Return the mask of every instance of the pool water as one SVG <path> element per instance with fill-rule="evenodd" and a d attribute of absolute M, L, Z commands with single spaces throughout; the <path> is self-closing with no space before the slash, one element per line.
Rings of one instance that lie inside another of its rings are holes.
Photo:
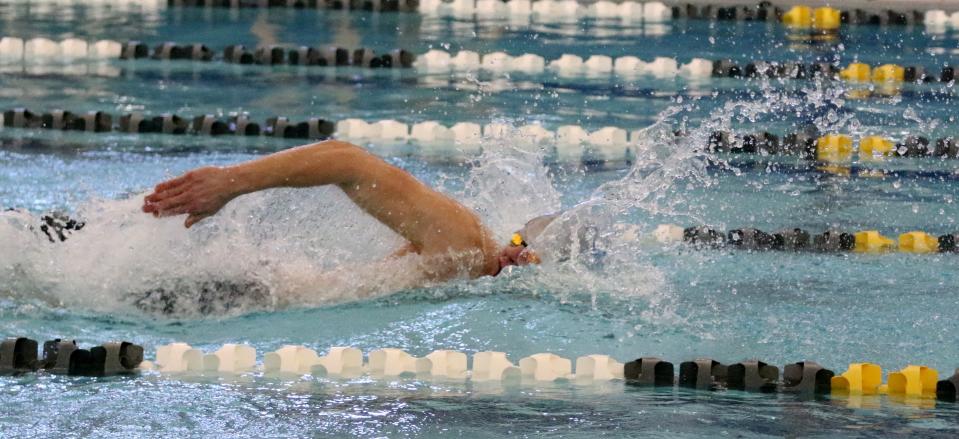
<path fill-rule="evenodd" d="M 946 378 L 958 364 L 959 299 L 954 288 L 959 270 L 955 254 L 830 254 L 701 250 L 624 237 L 631 227 L 646 234 L 662 223 L 730 228 L 879 230 L 889 237 L 917 229 L 936 234 L 959 232 L 957 161 L 937 158 L 855 161 L 838 174 L 796 157 L 704 153 L 702 147 L 712 130 L 792 132 L 813 124 L 826 133 L 956 136 L 953 84 L 908 85 L 892 96 L 848 99 L 849 84 L 817 81 L 566 78 L 553 75 L 435 74 L 348 69 L 304 71 L 291 68 L 139 60 L 110 62 L 118 76 L 41 73 L 0 65 L 0 107 L 192 114 L 246 111 L 256 120 L 275 115 L 382 120 L 528 124 L 653 128 L 633 162 L 583 166 L 553 161 L 548 152 L 487 138 L 483 154 L 463 160 L 435 160 L 417 153 L 417 145 L 365 144 L 369 149 L 475 209 L 503 240 L 530 217 L 564 208 L 571 227 L 592 227 L 601 234 L 600 250 L 489 278 L 397 292 L 373 262 L 399 245 L 398 237 L 359 213 L 341 194 L 331 189 L 274 190 L 237 199 L 217 216 L 187 232 L 178 218 L 157 220 L 138 212 L 140 199 L 156 182 L 199 166 L 234 163 L 297 144 L 288 139 L 108 134 L 1 129 L 0 206 L 22 208 L 34 216 L 55 209 L 82 218 L 88 226 L 57 245 L 24 228 L 36 218 L 12 211 L 0 218 L 0 335 L 76 339 L 85 346 L 121 338 L 144 345 L 148 358 L 163 344 L 181 340 L 209 352 L 226 343 L 249 343 L 262 355 L 286 344 L 302 344 L 323 353 L 329 346 L 398 347 L 419 357 L 437 349 L 506 351 L 513 361 L 542 351 L 569 358 L 601 352 L 623 361 L 654 355 L 676 363 L 707 356 L 729 364 L 754 357 L 778 365 L 812 359 L 840 374 L 850 362 L 871 361 L 892 372 L 910 364 L 929 365 Z M 796 396 L 642 388 L 618 382 L 586 386 L 564 383 L 514 387 L 410 379 L 178 376 L 147 373 L 138 377 L 88 378 L 35 375 L 0 378 L 2 436 L 362 436 L 635 436 L 674 437 L 890 436 L 955 437 L 959 405 L 882 397 L 802 399 Z M 257 45 L 253 23 L 269 23 L 278 42 L 390 49 L 533 53 L 552 59 L 564 54 L 715 59 L 896 63 L 936 70 L 953 59 L 959 32 L 931 33 L 920 27 L 844 28 L 839 43 L 815 46 L 792 43 L 778 24 L 686 22 L 642 26 L 592 20 L 561 25 L 442 19 L 414 15 L 272 10 L 163 9 L 147 13 L 75 4 L 0 2 L 0 34 L 21 37 L 198 41 L 218 49 L 230 44 Z M 296 301 L 254 300 L 201 313 L 196 285 L 208 280 L 252 280 L 282 291 L 290 281 L 307 294 Z M 138 305 L 136 298 L 158 285 L 180 293 L 173 315 Z M 310 275 L 334 270 L 333 283 L 317 284 Z M 670 133 L 679 128 L 691 136 L 677 141 Z"/>

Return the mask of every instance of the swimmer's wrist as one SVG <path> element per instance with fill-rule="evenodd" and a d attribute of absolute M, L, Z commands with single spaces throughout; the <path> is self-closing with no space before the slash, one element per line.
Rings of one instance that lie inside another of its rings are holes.
<path fill-rule="evenodd" d="M 227 194 L 231 199 L 258 190 L 255 186 L 255 182 L 250 173 L 242 165 L 225 166 L 221 168 L 225 173 L 227 184 Z"/>

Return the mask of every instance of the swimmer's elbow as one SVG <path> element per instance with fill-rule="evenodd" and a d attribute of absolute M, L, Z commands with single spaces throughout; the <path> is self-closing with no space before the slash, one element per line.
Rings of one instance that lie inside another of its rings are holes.
<path fill-rule="evenodd" d="M 334 150 L 357 151 L 362 151 L 362 148 L 354 144 L 345 141 L 339 140 L 331 139 L 314 144 L 314 146 L 323 148 L 327 150 L 334 149 Z"/>
<path fill-rule="evenodd" d="M 361 147 L 351 143 L 340 141 L 327 141 L 322 144 L 324 149 L 334 153 L 334 160 L 343 165 L 347 165 L 355 172 L 361 171 L 368 165 L 369 159 L 373 157 L 368 151 Z"/>

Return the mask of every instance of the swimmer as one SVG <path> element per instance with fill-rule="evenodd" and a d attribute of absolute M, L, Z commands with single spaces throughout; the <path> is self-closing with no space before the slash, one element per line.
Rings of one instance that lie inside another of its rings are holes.
<path fill-rule="evenodd" d="M 505 267 L 540 263 L 540 257 L 526 244 L 532 236 L 541 232 L 555 216 L 540 217 L 530 222 L 505 245 L 497 244 L 491 232 L 471 209 L 427 186 L 408 173 L 390 164 L 359 147 L 345 142 L 331 140 L 294 148 L 235 165 L 223 167 L 202 167 L 157 185 L 152 193 L 145 197 L 142 210 L 157 217 L 186 215 L 185 224 L 187 228 L 215 214 L 235 197 L 271 188 L 284 187 L 298 188 L 329 185 L 337 186 L 361 209 L 405 239 L 407 243 L 393 254 L 398 257 L 412 253 L 422 256 L 425 263 L 418 265 L 424 280 L 434 282 L 466 277 L 473 278 L 498 275 Z"/>

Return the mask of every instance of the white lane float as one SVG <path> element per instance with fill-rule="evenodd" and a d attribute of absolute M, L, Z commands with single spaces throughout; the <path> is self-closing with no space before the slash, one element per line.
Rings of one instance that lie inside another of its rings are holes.
<path fill-rule="evenodd" d="M 533 6 L 531 0 L 512 0 L 506 3 L 511 17 L 527 17 L 531 15 Z"/>
<path fill-rule="evenodd" d="M 585 151 L 585 146 L 589 141 L 589 133 L 581 127 L 577 125 L 566 125 L 558 128 L 556 132 L 555 154 L 556 158 L 559 162 L 577 162 L 581 161 Z"/>
<path fill-rule="evenodd" d="M 60 46 L 57 42 L 44 38 L 34 38 L 25 42 L 24 47 L 24 59 L 28 62 L 47 62 L 57 60 L 61 54 Z"/>
<path fill-rule="evenodd" d="M 349 139 L 363 139 L 370 138 L 372 130 L 370 124 L 360 119 L 351 118 L 337 122 L 335 132 L 338 137 Z"/>
<path fill-rule="evenodd" d="M 418 12 L 424 15 L 439 15 L 440 9 L 443 3 L 442 0 L 420 0 L 418 8 Z"/>
<path fill-rule="evenodd" d="M 520 141 L 529 144 L 540 144 L 552 141 L 556 135 L 553 132 L 546 129 L 538 124 L 529 124 L 521 127 L 516 131 L 516 133 Z"/>
<path fill-rule="evenodd" d="M 95 59 L 118 59 L 122 52 L 122 46 L 119 42 L 111 40 L 101 40 L 89 46 L 88 53 L 88 57 Z"/>
<path fill-rule="evenodd" d="M 483 18 L 495 18 L 504 17 L 509 15 L 509 10 L 508 3 L 498 0 L 476 0 L 476 16 Z"/>
<path fill-rule="evenodd" d="M 507 138 L 515 132 L 515 128 L 510 125 L 499 123 L 490 123 L 483 126 L 483 136 L 492 139 L 502 139 Z"/>
<path fill-rule="evenodd" d="M 588 143 L 594 146 L 624 146 L 627 142 L 628 134 L 626 130 L 616 127 L 604 127 L 589 134 Z"/>
<path fill-rule="evenodd" d="M 930 10 L 925 12 L 923 22 L 925 26 L 937 28 L 945 28 L 949 24 L 950 20 L 950 15 L 943 10 Z"/>
<path fill-rule="evenodd" d="M 597 381 L 607 381 L 620 379 L 624 379 L 624 364 L 618 362 L 610 356 L 594 354 L 592 355 L 578 357 L 575 364 L 575 381 L 584 384 L 591 383 Z"/>
<path fill-rule="evenodd" d="M 548 68 L 562 76 L 577 76 L 582 74 L 585 68 L 584 63 L 582 58 L 578 56 L 570 54 L 564 54 L 559 58 L 549 62 Z"/>
<path fill-rule="evenodd" d="M 499 381 L 512 382 L 519 381 L 522 376 L 522 370 L 511 362 L 510 362 L 505 352 L 486 351 L 473 354 L 473 367 L 471 377 L 472 381 Z"/>
<path fill-rule="evenodd" d="M 591 55 L 583 64 L 587 75 L 598 76 L 603 76 L 611 74 L 613 70 L 613 60 L 611 57 L 604 55 Z"/>
<path fill-rule="evenodd" d="M 659 224 L 652 233 L 653 238 L 658 242 L 662 244 L 671 244 L 683 241 L 684 233 L 684 229 L 678 225 L 672 224 Z"/>
<path fill-rule="evenodd" d="M 0 39 L 0 61 L 22 61 L 24 56 L 24 42 L 22 39 L 13 37 L 4 37 Z"/>
<path fill-rule="evenodd" d="M 256 364 L 256 352 L 254 348 L 248 345 L 234 344 L 225 344 L 214 353 L 203 356 L 203 369 L 206 371 L 214 371 L 224 373 L 239 373 L 253 370 Z"/>
<path fill-rule="evenodd" d="M 372 351 L 369 354 L 369 371 L 372 376 L 386 376 L 391 377 L 410 374 L 417 375 L 428 374 L 432 368 L 432 362 L 427 358 L 417 358 L 400 349 L 392 348 L 385 348 Z"/>
<path fill-rule="evenodd" d="M 496 73 L 501 73 L 510 71 L 512 68 L 512 62 L 513 58 L 509 55 L 503 52 L 494 52 L 482 56 L 481 66 L 484 70 Z"/>
<path fill-rule="evenodd" d="M 580 14 L 581 7 L 577 1 L 573 0 L 539 0 L 532 3 L 532 15 L 537 22 L 571 21 L 577 19 Z"/>
<path fill-rule="evenodd" d="M 555 381 L 561 379 L 568 379 L 572 378 L 572 364 L 570 360 L 551 353 L 539 353 L 519 360 L 519 365 L 523 379 L 530 379 L 536 381 Z"/>
<path fill-rule="evenodd" d="M 198 349 L 194 349 L 189 344 L 183 343 L 172 343 L 167 345 L 161 346 L 157 349 L 155 367 L 161 372 L 184 372 L 199 371 L 203 370 L 203 353 Z"/>
<path fill-rule="evenodd" d="M 370 125 L 370 138 L 392 141 L 405 141 L 410 137 L 408 125 L 394 120 L 389 119 L 387 120 L 380 120 Z"/>
<path fill-rule="evenodd" d="M 513 58 L 511 64 L 511 70 L 528 74 L 538 74 L 543 72 L 546 66 L 546 62 L 544 58 L 538 55 L 528 53 L 523 55 Z"/>
<path fill-rule="evenodd" d="M 363 355 L 361 350 L 351 347 L 332 347 L 327 355 L 318 357 L 317 361 L 311 368 L 312 374 L 318 376 L 330 375 L 335 376 L 357 376 L 362 373 L 363 365 Z"/>
<path fill-rule="evenodd" d="M 644 11 L 643 4 L 637 2 L 627 1 L 620 4 L 619 13 L 622 21 L 629 23 L 630 22 L 642 22 L 644 17 Z"/>
<path fill-rule="evenodd" d="M 668 21 L 672 19 L 672 9 L 668 6 L 660 2 L 648 2 L 643 4 L 643 21 L 649 23 L 660 23 Z"/>
<path fill-rule="evenodd" d="M 436 121 L 426 121 L 412 125 L 410 138 L 420 143 L 428 144 L 435 143 L 446 143 L 453 140 L 453 134 L 450 129 Z"/>
<path fill-rule="evenodd" d="M 581 127 L 577 125 L 565 125 L 558 128 L 556 132 L 556 140 L 558 144 L 569 145 L 580 145 L 589 142 L 589 133 Z"/>
<path fill-rule="evenodd" d="M 663 79 L 676 77 L 678 74 L 680 69 L 676 60 L 672 58 L 664 57 L 657 57 L 652 62 L 646 63 L 643 67 L 643 72 L 657 78 Z"/>
<path fill-rule="evenodd" d="M 688 63 L 681 66 L 678 73 L 682 76 L 693 79 L 711 79 L 713 62 L 700 58 L 694 58 Z"/>
<path fill-rule="evenodd" d="M 263 367 L 264 373 L 283 373 L 304 375 L 312 373 L 312 369 L 314 365 L 318 364 L 319 357 L 314 350 L 304 346 L 294 345 L 286 345 L 275 351 L 264 354 Z"/>
<path fill-rule="evenodd" d="M 441 50 L 433 49 L 423 54 L 418 56 L 414 62 L 414 67 L 421 71 L 429 73 L 435 73 L 448 72 L 451 67 L 451 58 L 450 54 Z"/>
<path fill-rule="evenodd" d="M 450 65 L 453 70 L 460 71 L 473 71 L 478 70 L 481 66 L 481 56 L 477 52 L 465 50 L 460 50 L 450 61 Z"/>
<path fill-rule="evenodd" d="M 468 375 L 467 358 L 466 354 L 458 351 L 448 350 L 436 350 L 424 357 L 431 362 L 430 376 L 452 379 L 466 379 Z"/>
<path fill-rule="evenodd" d="M 594 18 L 608 19 L 619 18 L 620 16 L 620 4 L 605 0 L 601 0 L 591 4 L 587 10 L 587 15 Z"/>
<path fill-rule="evenodd" d="M 476 10 L 476 4 L 475 0 L 453 0 L 447 4 L 447 10 L 450 15 L 457 18 L 469 18 L 473 16 Z"/>
<path fill-rule="evenodd" d="M 449 130 L 452 134 L 453 139 L 460 147 L 475 146 L 479 146 L 482 136 L 481 131 L 481 127 L 479 124 L 468 122 L 460 122 L 453 125 Z M 471 151 L 475 150 L 472 148 L 467 148 Z"/>
<path fill-rule="evenodd" d="M 645 70 L 645 63 L 637 57 L 633 56 L 623 56 L 615 59 L 614 63 L 613 70 L 617 76 L 628 77 L 634 77 L 642 75 Z"/>
<path fill-rule="evenodd" d="M 68 38 L 59 42 L 59 50 L 65 61 L 69 60 L 84 59 L 88 58 L 89 46 L 86 41 L 74 38 Z"/>

